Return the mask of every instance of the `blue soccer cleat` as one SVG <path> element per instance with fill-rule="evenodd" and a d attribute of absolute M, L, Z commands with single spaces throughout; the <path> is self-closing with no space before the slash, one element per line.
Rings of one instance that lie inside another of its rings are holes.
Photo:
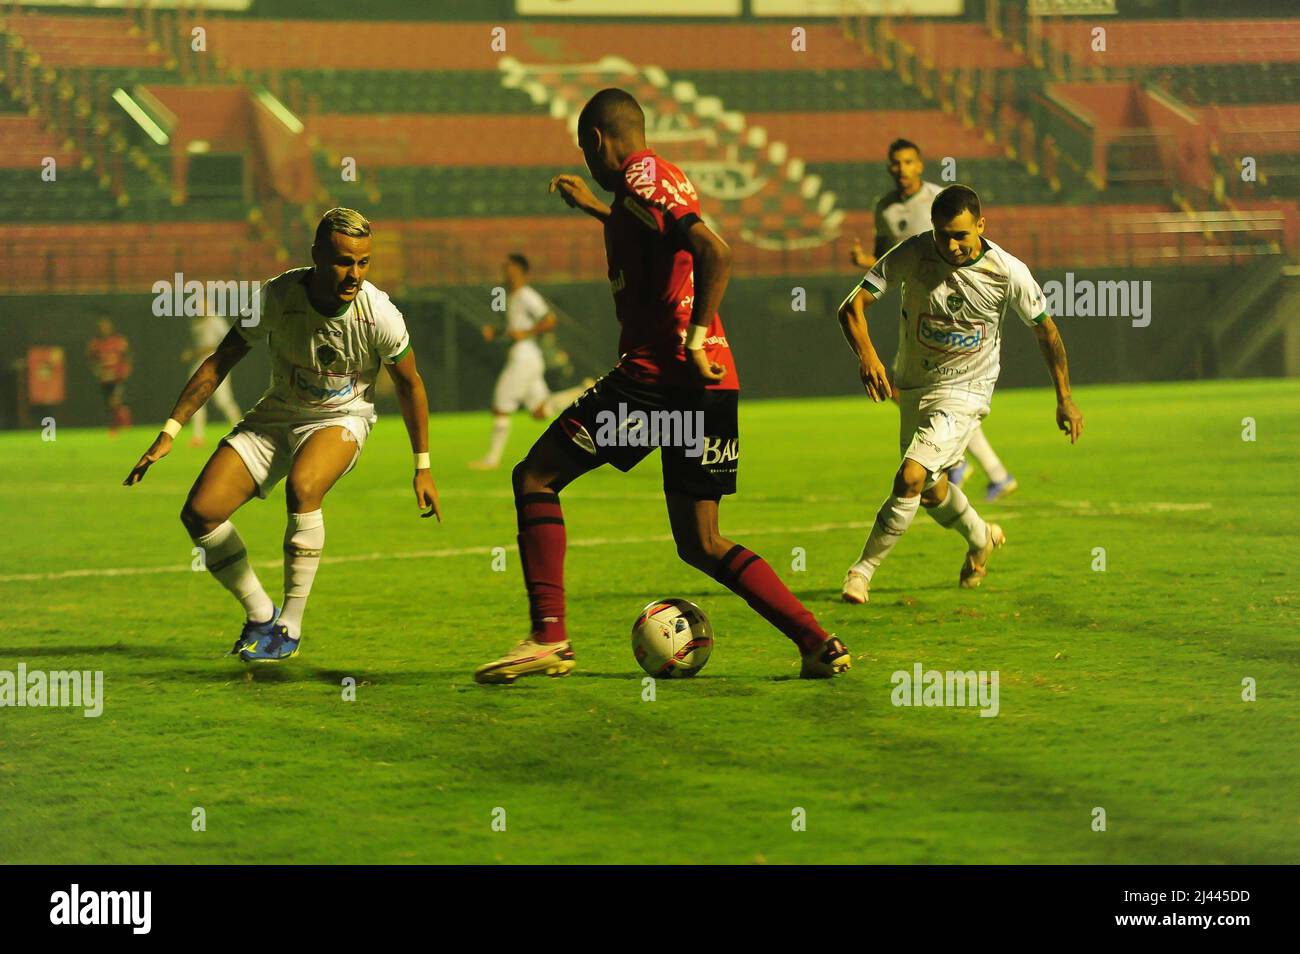
<path fill-rule="evenodd" d="M 1015 491 L 1018 487 L 1018 481 L 1009 473 L 1005 480 L 996 483 L 992 482 L 988 485 L 985 497 L 986 502 L 993 502 L 1007 496 Z"/>
<path fill-rule="evenodd" d="M 954 486 L 960 487 L 969 469 L 967 461 L 964 458 L 955 465 L 948 469 L 947 474 L 949 483 Z"/>
<path fill-rule="evenodd" d="M 300 640 L 289 637 L 286 627 L 278 623 L 270 624 L 270 630 L 267 634 L 258 636 L 255 640 L 245 645 L 238 654 L 241 660 L 247 662 L 276 662 L 286 660 L 298 655 Z"/>
<path fill-rule="evenodd" d="M 270 634 L 274 625 L 278 621 L 281 611 L 280 607 L 273 605 L 273 615 L 268 621 L 258 622 L 250 620 L 246 621 L 229 655 L 238 655 L 245 646 L 253 644 L 260 638 Z"/>

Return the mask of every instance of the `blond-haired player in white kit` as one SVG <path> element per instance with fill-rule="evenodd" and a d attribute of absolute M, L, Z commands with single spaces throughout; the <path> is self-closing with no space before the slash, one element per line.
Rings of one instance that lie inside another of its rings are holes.
<path fill-rule="evenodd" d="M 556 316 L 541 294 L 528 284 L 529 263 L 525 256 L 518 252 L 509 254 L 502 266 L 506 292 L 506 322 L 504 332 L 511 340 L 507 361 L 499 375 L 494 391 L 492 408 L 494 420 L 488 453 L 483 459 L 470 462 L 471 469 L 492 470 L 498 467 L 509 436 L 512 414 L 522 406 L 538 420 L 546 420 L 568 405 L 594 382 L 587 380 L 582 386 L 552 393 L 545 382 L 545 361 L 537 337 L 556 328 Z M 500 332 L 494 325 L 485 325 L 482 330 L 485 340 L 492 342 Z"/>
<path fill-rule="evenodd" d="M 868 255 L 856 238 L 850 252 L 852 263 L 865 270 L 869 268 L 894 245 L 913 236 L 929 232 L 931 203 L 944 187 L 922 179 L 924 167 L 919 147 L 911 141 L 899 138 L 889 145 L 887 168 L 897 188 L 883 194 L 876 200 L 874 254 Z M 1018 480 L 1010 474 L 978 423 L 969 441 L 968 449 L 988 477 L 985 500 L 992 503 L 1018 489 Z M 960 486 L 966 475 L 967 466 L 963 458 L 948 471 L 948 478 L 953 485 Z"/>
<path fill-rule="evenodd" d="M 984 522 L 958 487 L 951 485 L 945 472 L 960 459 L 977 424 L 989 412 L 992 393 L 999 373 L 1002 324 L 1009 314 L 1034 329 L 1056 390 L 1056 424 L 1075 443 L 1082 432 L 1083 418 L 1072 400 L 1065 347 L 1047 310 L 1043 292 L 1024 264 L 983 236 L 985 225 L 977 193 L 962 184 L 945 188 L 932 202 L 932 230 L 900 242 L 879 259 L 838 309 L 842 328 L 860 361 L 860 377 L 869 396 L 878 403 L 891 395 L 891 381 L 870 340 L 865 312 L 892 285 L 902 286 L 902 301 L 897 374 L 902 460 L 890 495 L 879 510 L 862 554 L 846 573 L 841 595 L 846 602 L 865 604 L 874 573 L 923 505 L 937 523 L 962 535 L 968 549 L 958 578 L 961 587 L 977 587 L 986 573 L 990 553 L 1006 541 L 1001 527 Z"/>
<path fill-rule="evenodd" d="M 355 210 L 335 208 L 323 215 L 312 248 L 313 267 L 290 270 L 265 283 L 252 305 L 190 379 L 159 436 L 124 481 L 128 487 L 142 480 L 149 467 L 170 452 L 175 435 L 257 341 L 268 343 L 272 367 L 271 384 L 256 405 L 222 441 L 193 485 L 180 516 L 183 524 L 204 553 L 206 568 L 242 605 L 247 619 L 232 651 L 245 661 L 276 662 L 298 654 L 304 610 L 324 547 L 323 499 L 334 484 L 354 467 L 376 417 L 372 396 L 380 364 L 391 375 L 414 455 L 413 487 L 418 505 L 441 520 L 436 488 L 429 469 L 427 400 L 402 315 L 385 294 L 366 280 L 371 260 L 370 223 Z M 280 479 L 286 478 L 287 527 L 284 538 L 284 603 L 275 608 L 250 565 L 244 544 L 229 517 L 254 496 L 265 498 Z"/>

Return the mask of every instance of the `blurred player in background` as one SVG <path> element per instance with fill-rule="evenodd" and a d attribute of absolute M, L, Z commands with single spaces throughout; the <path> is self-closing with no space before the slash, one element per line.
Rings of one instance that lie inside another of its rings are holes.
<path fill-rule="evenodd" d="M 539 419 L 545 419 L 545 408 L 550 392 L 544 377 L 545 365 L 542 350 L 536 338 L 556 327 L 555 315 L 541 295 L 528 282 L 529 263 L 521 253 L 511 253 L 502 266 L 506 295 L 506 319 L 504 333 L 511 341 L 506 363 L 498 377 L 493 396 L 493 426 L 489 449 L 485 457 L 469 464 L 473 469 L 490 470 L 498 468 L 510 431 L 512 415 L 521 405 Z M 493 342 L 501 332 L 493 325 L 484 325 L 482 330 L 485 341 Z"/>
<path fill-rule="evenodd" d="M 123 482 L 129 487 L 142 480 L 149 467 L 170 452 L 175 435 L 258 341 L 267 341 L 272 365 L 271 384 L 256 405 L 221 442 L 194 483 L 181 514 L 182 523 L 205 555 L 206 568 L 242 604 L 247 619 L 231 653 L 245 661 L 276 662 L 298 654 L 304 610 L 325 544 L 322 501 L 334 484 L 355 466 L 376 417 L 372 395 L 381 362 L 392 379 L 415 457 L 413 487 L 418 505 L 441 520 L 436 488 L 429 469 L 427 400 L 402 314 L 383 292 L 365 280 L 371 263 L 370 224 L 358 211 L 333 208 L 320 219 L 312 249 L 313 267 L 289 270 L 262 285 L 253 314 L 242 316 L 187 383 L 160 435 Z M 243 541 L 229 518 L 254 496 L 265 498 L 283 477 L 286 481 L 287 526 L 284 538 L 284 603 L 276 608 L 252 570 Z"/>
<path fill-rule="evenodd" d="M 581 475 L 608 462 L 626 473 L 655 448 L 610 437 L 615 419 L 631 430 L 638 413 L 701 422 L 699 447 L 660 445 L 663 485 L 671 528 L 679 557 L 733 591 L 800 648 L 803 678 L 826 678 L 850 668 L 850 657 L 842 642 L 826 632 L 759 555 L 721 536 L 717 516 L 721 497 L 735 492 L 738 455 L 738 379 L 726 334 L 717 313 L 730 273 L 731 249 L 703 222 L 696 190 L 680 170 L 645 145 L 645 115 L 634 97 L 620 89 L 604 89 L 590 99 L 578 118 L 578 140 L 592 176 L 614 196 L 609 206 L 597 198 L 579 175 L 557 175 L 549 185 L 566 203 L 602 222 L 616 314 L 620 322 L 619 363 L 555 419 L 512 473 L 519 532 L 517 539 L 530 608 L 531 634 L 508 653 L 476 670 L 477 682 L 506 683 L 530 674 L 566 675 L 576 664 L 566 630 L 563 570 L 567 538 L 558 492 Z"/>
<path fill-rule="evenodd" d="M 906 239 L 930 231 L 930 206 L 943 187 L 922 179 L 924 167 L 919 147 L 911 141 L 899 138 L 889 145 L 887 168 L 897 187 L 880 196 L 875 205 L 875 228 L 874 255 L 868 255 L 856 238 L 849 255 L 857 267 L 868 269 L 893 246 Z M 992 502 L 1018 489 L 1017 479 L 1009 473 L 983 433 L 982 426 L 977 423 L 967 448 L 984 471 L 989 481 L 985 496 L 986 502 Z M 948 471 L 949 483 L 960 487 L 966 475 L 967 465 L 964 458 Z M 897 363 L 893 371 L 897 377 Z"/>
<path fill-rule="evenodd" d="M 205 314 L 192 318 L 190 325 L 192 345 L 182 353 L 182 362 L 191 365 L 191 376 L 197 371 L 204 360 L 216 351 L 230 329 L 224 317 L 214 314 Z M 210 400 L 215 403 L 230 424 L 237 424 L 242 415 L 234 396 L 229 376 L 226 376 L 214 392 Z M 208 415 L 206 403 L 196 409 L 191 419 L 193 432 L 190 444 L 194 447 L 202 446 L 205 441 L 205 427 Z"/>
<path fill-rule="evenodd" d="M 892 386 L 868 334 L 866 311 L 892 285 L 902 287 L 900 346 L 896 364 L 902 460 L 890 495 L 880 509 L 860 558 L 846 573 L 841 595 L 847 603 L 867 603 L 873 573 L 910 525 L 920 505 L 941 525 L 962 535 L 968 548 L 958 579 L 963 588 L 979 586 L 992 551 L 1006 541 L 1001 526 L 984 522 L 959 488 L 948 480 L 947 471 L 961 456 L 979 420 L 987 414 L 999 370 L 1003 319 L 1010 313 L 1035 331 L 1057 393 L 1056 424 L 1075 443 L 1082 432 L 1083 418 L 1072 400 L 1065 347 L 1047 310 L 1043 292 L 1023 263 L 984 237 L 985 223 L 977 193 L 962 184 L 945 188 L 932 202 L 932 230 L 902 241 L 878 260 L 840 307 L 838 318 L 860 362 L 860 375 L 867 393 L 877 402 L 889 398 Z"/>
<path fill-rule="evenodd" d="M 102 317 L 97 324 L 97 333 L 87 344 L 87 360 L 96 379 L 99 384 L 109 412 L 110 423 L 109 434 L 115 437 L 119 428 L 130 426 L 132 422 L 130 408 L 125 402 L 125 385 L 133 370 L 129 343 L 125 336 L 115 330 L 111 321 Z"/>

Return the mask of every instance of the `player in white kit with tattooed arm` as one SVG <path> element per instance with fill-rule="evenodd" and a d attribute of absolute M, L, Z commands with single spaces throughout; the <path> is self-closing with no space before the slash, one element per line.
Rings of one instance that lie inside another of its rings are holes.
<path fill-rule="evenodd" d="M 868 395 L 877 402 L 890 398 L 889 377 L 871 342 L 865 312 L 892 285 L 901 285 L 902 293 L 897 380 L 902 460 L 890 495 L 880 509 L 859 560 L 848 569 L 841 592 L 845 602 L 866 603 L 873 574 L 923 505 L 937 523 L 962 535 L 968 549 L 958 578 L 961 587 L 977 587 L 986 573 L 990 553 L 1006 541 L 1001 526 L 984 522 L 959 487 L 949 483 L 946 471 L 962 457 L 973 430 L 987 413 L 999 371 L 1002 324 L 1010 313 L 1035 331 L 1056 391 L 1056 424 L 1075 443 L 1082 432 L 1083 418 L 1072 400 L 1065 347 L 1047 310 L 1043 292 L 1024 264 L 983 236 L 985 224 L 977 194 L 965 185 L 952 185 L 935 196 L 931 209 L 932 230 L 904 240 L 879 259 L 839 308 L 840 323 L 860 362 L 860 375 Z"/>
<path fill-rule="evenodd" d="M 376 417 L 373 401 L 375 380 L 381 363 L 392 378 L 415 458 L 413 488 L 423 516 L 442 516 L 429 464 L 427 399 L 402 315 L 385 294 L 366 280 L 371 258 L 370 224 L 358 211 L 335 208 L 326 213 L 318 225 L 312 250 L 313 267 L 290 270 L 263 284 L 252 310 L 239 318 L 214 353 L 201 364 L 186 385 L 160 435 L 123 482 L 129 487 L 142 480 L 149 467 L 170 452 L 175 435 L 257 341 L 267 341 L 272 363 L 271 384 L 256 405 L 221 442 L 192 487 L 180 517 L 195 544 L 204 549 L 206 569 L 242 604 L 247 619 L 231 653 L 248 662 L 276 662 L 298 654 L 303 615 L 324 545 L 322 503 L 330 488 L 355 465 Z M 284 606 L 274 606 L 250 565 L 245 546 L 229 517 L 255 496 L 265 498 L 282 478 L 286 479 L 287 526 L 284 538 Z"/>

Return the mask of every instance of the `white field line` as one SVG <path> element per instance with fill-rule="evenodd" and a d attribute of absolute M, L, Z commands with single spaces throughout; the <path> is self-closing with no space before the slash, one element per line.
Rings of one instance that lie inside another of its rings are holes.
<path fill-rule="evenodd" d="M 1032 509 L 1065 509 L 1073 516 L 1110 516 L 1211 510 L 1212 503 L 1149 502 L 1138 504 L 1111 503 L 1095 506 L 1087 501 L 1054 501 L 1054 507 L 1021 507 L 1022 512 Z M 0 575 L 0 583 L 34 582 L 80 578 L 133 576 L 180 572 L 194 572 L 187 563 L 159 566 L 107 568 L 83 568 L 53 572 Z M 365 553 L 322 557 L 322 563 L 335 564 L 370 562 L 388 560 L 430 559 L 491 555 L 495 547 L 479 546 L 428 550 Z M 800 527 L 751 529 L 728 531 L 738 537 L 829 532 L 841 530 L 866 529 L 872 525 L 872 520 L 817 524 Z M 672 542 L 671 533 L 647 536 L 616 538 L 599 537 L 568 540 L 567 547 L 578 548 L 614 545 L 620 546 Z M 283 564 L 280 560 L 249 561 L 257 568 L 277 568 Z M 998 513 L 998 522 L 1019 517 L 1019 513 Z M 1014 508 L 1014 502 L 1001 502 L 996 506 Z M 800 498 L 810 502 L 814 498 Z"/>
<path fill-rule="evenodd" d="M 179 572 L 194 572 L 188 563 L 159 566 L 108 568 L 84 568 L 54 572 L 0 575 L 0 583 L 43 581 L 90 577 L 132 576 Z M 322 557 L 322 563 L 337 564 L 395 560 L 428 559 L 491 555 L 494 549 L 491 545 L 398 552 L 380 552 Z M 783 534 L 818 533 L 829 531 L 870 528 L 872 521 L 816 524 L 802 527 L 755 529 L 733 531 L 737 537 Z M 649 536 L 616 538 L 597 537 L 568 540 L 567 548 L 581 548 L 612 545 L 623 546 L 673 541 L 670 533 Z M 282 566 L 282 560 L 249 561 L 256 568 L 276 568 Z"/>

